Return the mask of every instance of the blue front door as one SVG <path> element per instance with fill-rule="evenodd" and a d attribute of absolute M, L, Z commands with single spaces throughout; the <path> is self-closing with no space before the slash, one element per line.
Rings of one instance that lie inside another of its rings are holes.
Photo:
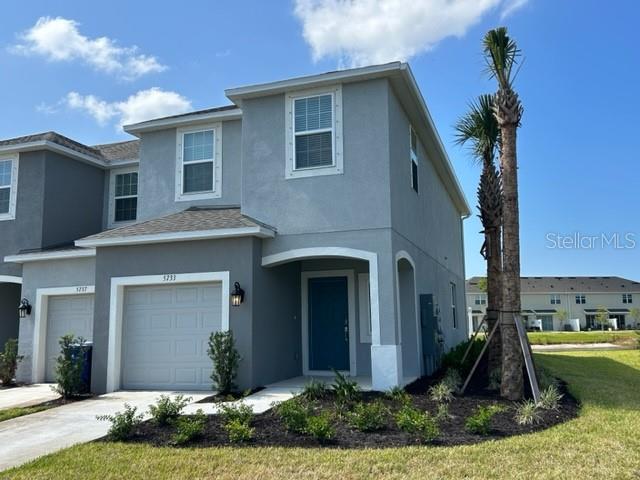
<path fill-rule="evenodd" d="M 309 370 L 336 370 L 349 371 L 348 291 L 347 277 L 323 277 L 308 279 L 308 294 Z"/>

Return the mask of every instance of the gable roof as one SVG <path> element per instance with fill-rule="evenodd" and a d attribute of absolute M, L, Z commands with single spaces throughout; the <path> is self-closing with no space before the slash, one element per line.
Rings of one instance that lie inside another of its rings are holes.
<path fill-rule="evenodd" d="M 615 276 L 577 276 L 555 277 L 548 276 L 546 277 L 521 277 L 521 293 L 605 293 L 609 292 L 618 293 L 623 292 L 640 293 L 640 282 L 635 281 Z M 466 281 L 466 291 L 473 294 L 484 293 L 478 287 L 478 282 L 481 277 L 472 277 Z"/>
<path fill-rule="evenodd" d="M 242 111 L 237 105 L 228 105 L 217 107 L 194 111 L 181 114 L 158 118 L 133 124 L 126 125 L 123 127 L 125 131 L 133 135 L 138 135 L 142 133 L 167 128 L 193 124 L 224 120 L 233 120 L 240 119 L 242 115 Z"/>

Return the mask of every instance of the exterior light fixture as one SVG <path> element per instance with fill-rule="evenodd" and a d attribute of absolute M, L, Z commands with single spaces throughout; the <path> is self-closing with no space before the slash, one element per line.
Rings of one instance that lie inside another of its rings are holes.
<path fill-rule="evenodd" d="M 20 303 L 19 307 L 18 308 L 19 318 L 25 318 L 26 316 L 31 314 L 32 308 L 32 307 L 29 302 L 26 298 L 23 298 Z"/>
<path fill-rule="evenodd" d="M 234 285 L 234 290 L 232 294 L 231 295 L 231 302 L 232 306 L 240 306 L 242 303 L 244 299 L 244 290 L 240 288 L 240 284 L 236 281 Z"/>

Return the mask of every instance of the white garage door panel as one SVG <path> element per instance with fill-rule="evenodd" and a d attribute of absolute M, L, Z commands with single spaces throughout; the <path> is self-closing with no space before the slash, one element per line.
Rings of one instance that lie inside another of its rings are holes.
<path fill-rule="evenodd" d="M 212 365 L 207 353 L 209 334 L 222 328 L 222 303 L 221 284 L 209 284 L 194 284 L 171 286 L 157 286 L 129 287 L 125 289 L 123 312 L 122 369 L 122 389 L 145 389 L 210 390 Z"/>
<path fill-rule="evenodd" d="M 55 374 L 56 360 L 60 353 L 59 339 L 66 334 L 71 334 L 92 341 L 94 302 L 94 295 L 90 295 L 76 295 L 54 296 L 49 297 L 47 308 L 46 361 L 45 380 L 49 382 L 55 381 Z"/>

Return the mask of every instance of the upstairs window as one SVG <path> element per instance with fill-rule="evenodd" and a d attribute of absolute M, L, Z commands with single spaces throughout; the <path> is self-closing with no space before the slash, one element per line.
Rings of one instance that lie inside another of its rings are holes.
<path fill-rule="evenodd" d="M 114 222 L 120 222 L 135 221 L 137 217 L 138 172 L 131 172 L 129 173 L 115 174 L 115 193 L 114 197 L 115 205 L 114 212 L 115 210 Z"/>
<path fill-rule="evenodd" d="M 554 294 L 550 296 L 550 304 L 554 305 L 558 305 L 561 304 L 561 300 L 559 295 L 556 295 Z"/>
<path fill-rule="evenodd" d="M 323 91 L 303 92 L 287 95 L 287 158 L 286 177 L 291 178 L 342 173 L 341 91 L 341 87 Z"/>
<path fill-rule="evenodd" d="M 576 304 L 585 304 L 586 302 L 586 296 L 583 294 L 578 294 L 580 295 L 576 295 L 575 298 Z"/>
<path fill-rule="evenodd" d="M 451 306 L 452 312 L 453 328 L 457 328 L 458 324 L 457 318 L 456 303 L 457 294 L 456 289 L 456 284 L 452 282 L 450 283 L 451 291 Z"/>
<path fill-rule="evenodd" d="M 417 193 L 419 192 L 418 179 L 418 156 L 417 158 L 418 145 L 417 136 L 415 131 L 411 125 L 410 127 L 410 157 L 411 179 L 411 186 L 413 190 Z"/>
<path fill-rule="evenodd" d="M 622 303 L 625 304 L 631 304 L 633 303 L 632 298 L 632 294 L 622 294 Z"/>
<path fill-rule="evenodd" d="M 11 220 L 15 219 L 15 215 L 17 188 L 18 161 L 17 157 L 0 157 L 0 221 L 5 220 Z"/>
<path fill-rule="evenodd" d="M 486 305 L 486 297 L 483 295 L 475 295 L 475 297 L 474 301 L 475 305 Z"/>
<path fill-rule="evenodd" d="M 176 201 L 184 201 L 220 197 L 221 193 L 221 123 L 203 127 L 178 129 L 177 150 L 176 189 Z"/>

